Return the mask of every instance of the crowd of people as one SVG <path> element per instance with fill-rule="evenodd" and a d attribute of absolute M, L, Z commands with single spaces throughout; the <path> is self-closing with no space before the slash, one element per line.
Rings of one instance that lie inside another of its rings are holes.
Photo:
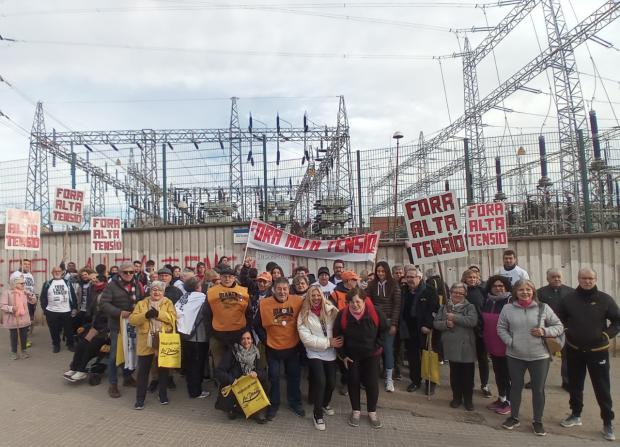
<path fill-rule="evenodd" d="M 376 262 L 373 272 L 346 270 L 343 260 L 319 268 L 315 275 L 302 265 L 287 279 L 282 268 L 272 262 L 259 274 L 250 256 L 234 268 L 226 257 L 212 271 L 200 262 L 195 269 L 166 265 L 158 269 L 154 261 L 127 263 L 107 269 L 105 265 L 77 270 L 75 262 L 54 266 L 38 297 L 29 261 L 24 259 L 0 297 L 2 326 L 10 331 L 11 359 L 29 358 L 29 333 L 37 304 L 41 307 L 49 330 L 53 353 L 59 353 L 63 344 L 74 354 L 68 370 L 62 376 L 75 384 L 107 369 L 109 397 L 119 398 L 118 377 L 121 372 L 123 387 L 136 387 L 135 410 L 144 409 L 148 392 L 158 391 L 159 404 L 169 404 L 168 389 L 175 388 L 174 374 L 184 376 L 189 398 L 205 399 L 211 395 L 204 387 L 204 378 L 214 378 L 221 390 L 245 375 L 257 379 L 268 394 L 270 405 L 251 416 L 261 425 L 277 417 L 282 400 L 280 380 L 286 380 L 285 405 L 299 417 L 306 416 L 301 388 L 302 371 L 307 368 L 308 394 L 315 429 L 326 430 L 326 417 L 336 414 L 330 403 L 336 390 L 350 398 L 349 426 L 360 426 L 362 390 L 366 396 L 366 411 L 371 428 L 383 427 L 377 408 L 381 388 L 391 394 L 407 365 L 410 382 L 405 391 L 434 395 L 436 384 L 422 378 L 422 350 L 432 347 L 449 366 L 450 407 L 473 411 L 477 362 L 481 398 L 493 398 L 489 377 L 492 369 L 498 396 L 485 408 L 508 417 L 501 426 L 510 431 L 520 426 L 520 405 L 524 388 L 532 391 L 532 428 L 535 435 L 545 436 L 543 421 L 547 375 L 555 353 L 551 341 L 561 348 L 562 388 L 569 392 L 570 415 L 559 423 L 564 427 L 582 426 L 583 394 L 586 371 L 590 376 L 603 423 L 603 438 L 615 440 L 610 385 L 609 344 L 620 331 L 620 310 L 612 297 L 598 289 L 596 272 L 587 266 L 579 270 L 576 289 L 563 284 L 561 271 L 551 267 L 547 272 L 547 285 L 537 288 L 517 262 L 516 252 L 505 250 L 502 268 L 483 282 L 479 266 L 471 265 L 449 289 L 432 269 L 425 274 L 417 267 Z M 176 331 L 182 336 L 182 359 L 179 371 L 158 366 L 158 334 Z M 218 393 L 214 405 L 233 419 L 244 414 L 234 395 Z M 136 358 L 120 358 L 119 339 L 134 345 Z"/>

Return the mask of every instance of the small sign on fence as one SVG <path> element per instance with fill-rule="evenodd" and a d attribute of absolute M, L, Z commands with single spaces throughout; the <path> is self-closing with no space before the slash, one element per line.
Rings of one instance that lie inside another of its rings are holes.
<path fill-rule="evenodd" d="M 458 201 L 453 191 L 447 191 L 435 195 L 419 198 L 405 202 L 403 206 L 411 251 L 412 256 L 416 264 L 421 264 L 458 258 L 467 256 L 467 248 L 464 231 L 461 224 L 460 214 Z"/>
<path fill-rule="evenodd" d="M 91 217 L 91 253 L 121 253 L 123 250 L 121 218 L 100 217 Z"/>
<path fill-rule="evenodd" d="M 466 211 L 467 215 L 467 238 L 469 250 L 480 250 L 502 248 L 507 248 L 508 242 L 506 211 L 504 202 L 494 202 L 490 203 L 477 204 L 468 206 Z"/>
<path fill-rule="evenodd" d="M 17 250 L 38 251 L 41 245 L 40 226 L 40 212 L 30 211 L 18 209 L 6 209 L 5 247 L 6 250 Z"/>

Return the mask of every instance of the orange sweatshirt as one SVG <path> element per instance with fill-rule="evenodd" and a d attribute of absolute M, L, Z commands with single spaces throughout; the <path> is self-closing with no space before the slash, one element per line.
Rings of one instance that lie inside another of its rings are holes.
<path fill-rule="evenodd" d="M 245 313 L 249 303 L 249 295 L 247 289 L 235 283 L 235 286 L 230 288 L 219 285 L 213 286 L 208 290 L 207 299 L 213 315 L 212 322 L 213 329 L 220 332 L 224 332 L 235 331 L 243 329 L 247 324 Z"/>
<path fill-rule="evenodd" d="M 266 298 L 260 301 L 259 307 L 261 322 L 267 334 L 267 346 L 273 349 L 278 350 L 290 349 L 296 346 L 300 341 L 297 329 L 297 318 L 303 301 L 302 297 L 295 295 L 290 295 L 286 301 L 281 303 L 273 297 Z"/>

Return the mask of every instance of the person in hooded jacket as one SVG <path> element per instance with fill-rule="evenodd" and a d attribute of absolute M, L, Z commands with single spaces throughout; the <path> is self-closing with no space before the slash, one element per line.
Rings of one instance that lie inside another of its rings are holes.
<path fill-rule="evenodd" d="M 51 269 L 52 278 L 44 283 L 40 296 L 40 302 L 46 318 L 53 346 L 53 352 L 57 354 L 60 350 L 61 336 L 61 330 L 65 333 L 67 347 L 70 351 L 74 351 L 74 335 L 72 317 L 77 314 L 77 296 L 74 288 L 68 281 L 63 278 L 63 272 L 60 267 L 56 266 Z"/>
<path fill-rule="evenodd" d="M 297 325 L 300 338 L 306 350 L 311 380 L 311 399 L 314 406 L 313 421 L 315 428 L 319 430 L 325 430 L 324 414 L 334 415 L 335 411 L 330 407 L 330 403 L 336 380 L 336 353 L 335 348 L 341 348 L 344 339 L 333 336 L 333 326 L 338 313 L 338 309 L 326 299 L 320 287 L 312 285 L 306 293 L 298 316 Z"/>
<path fill-rule="evenodd" d="M 486 408 L 490 410 L 502 415 L 510 414 L 511 410 L 509 398 L 511 385 L 506 355 L 506 346 L 497 333 L 497 325 L 501 311 L 512 299 L 511 290 L 512 287 L 510 281 L 507 277 L 500 275 L 495 275 L 490 277 L 486 283 L 485 293 L 486 297 L 481 313 L 483 320 L 483 338 L 486 350 L 489 354 L 491 359 L 495 380 L 498 390 L 498 398 Z"/>
<path fill-rule="evenodd" d="M 488 386 L 489 372 L 489 367 L 488 354 L 486 350 L 483 338 L 483 320 L 481 314 L 481 310 L 484 304 L 485 298 L 484 291 L 480 284 L 480 277 L 478 272 L 469 269 L 464 271 L 461 278 L 461 282 L 467 285 L 467 293 L 466 300 L 475 306 L 478 316 L 478 325 L 474 330 L 476 337 L 476 351 L 482 395 L 487 399 L 493 396 Z"/>

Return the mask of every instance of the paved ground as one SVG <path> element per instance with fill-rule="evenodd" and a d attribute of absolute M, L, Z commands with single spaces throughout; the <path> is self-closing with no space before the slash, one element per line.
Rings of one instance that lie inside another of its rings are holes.
<path fill-rule="evenodd" d="M 559 388 L 559 361 L 553 364 L 548 387 L 545 425 L 549 433 L 545 439 L 531 434 L 531 409 L 529 396 L 525 397 L 522 409 L 522 427 L 512 432 L 499 428 L 503 418 L 483 408 L 491 401 L 475 396 L 476 411 L 472 413 L 450 409 L 447 384 L 441 385 L 430 403 L 423 395 L 405 393 L 407 381 L 397 382 L 397 392 L 391 395 L 381 392 L 379 413 L 384 423 L 384 429 L 374 431 L 363 420 L 360 428 L 349 427 L 346 423 L 350 408 L 347 398 L 335 396 L 336 415 L 327 418 L 327 432 L 318 432 L 313 428 L 310 416 L 299 418 L 283 408 L 275 421 L 263 426 L 244 420 L 228 421 L 223 413 L 214 409 L 214 398 L 191 400 L 187 398 L 183 380 L 177 378 L 178 390 L 170 392 L 170 405 L 162 408 L 153 395 L 148 396 L 145 411 L 132 410 L 135 389 L 122 389 L 123 395 L 120 399 L 111 399 L 106 395 L 107 383 L 92 387 L 87 384 L 69 384 L 60 376 L 67 368 L 72 354 L 65 350 L 52 355 L 47 331 L 37 326 L 34 337 L 31 360 L 8 361 L 8 331 L 0 331 L 0 445 L 5 446 L 99 446 L 173 445 L 178 446 L 215 445 L 220 446 L 281 446 L 285 443 L 294 443 L 296 447 L 316 445 L 325 446 L 472 446 L 577 446 L 614 445 L 601 439 L 599 432 L 601 425 L 591 388 L 587 385 L 583 427 L 564 429 L 557 424 L 567 411 L 568 395 Z M 620 403 L 620 378 L 616 371 L 620 365 L 620 359 L 612 359 L 614 401 Z M 448 374 L 446 365 L 442 374 Z"/>

